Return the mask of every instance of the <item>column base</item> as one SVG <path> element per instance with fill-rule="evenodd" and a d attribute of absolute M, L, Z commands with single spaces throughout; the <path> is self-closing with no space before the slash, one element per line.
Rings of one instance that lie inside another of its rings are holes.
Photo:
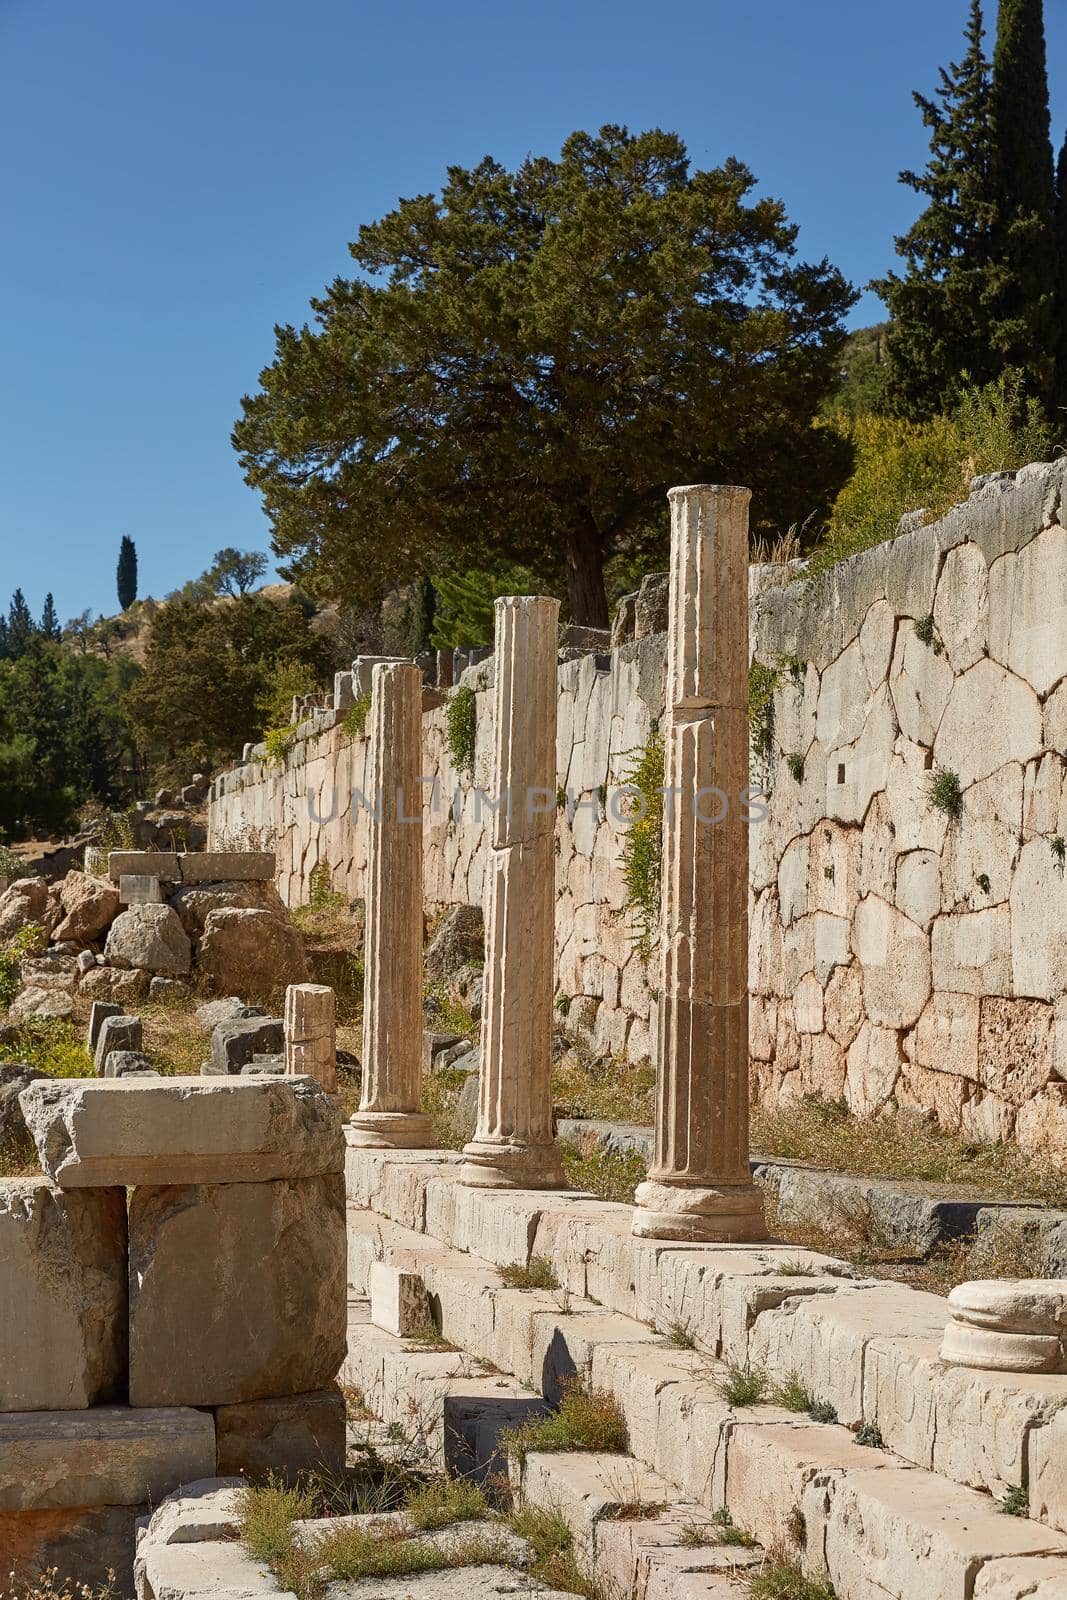
<path fill-rule="evenodd" d="M 713 1187 L 698 1187 L 649 1179 L 636 1189 L 632 1231 L 638 1237 L 685 1242 L 751 1242 L 768 1238 L 762 1193 L 753 1182 L 727 1183 Z"/>
<path fill-rule="evenodd" d="M 556 1145 L 535 1146 L 515 1144 L 504 1140 L 480 1140 L 476 1138 L 463 1149 L 464 1162 L 459 1172 L 459 1181 L 466 1186 L 493 1189 L 556 1189 L 565 1190 L 569 1187 Z"/>
<path fill-rule="evenodd" d="M 355 1135 L 349 1142 L 357 1147 L 385 1149 L 425 1149 L 435 1147 L 436 1142 L 430 1117 L 420 1112 L 390 1112 L 356 1111 L 349 1121 Z"/>

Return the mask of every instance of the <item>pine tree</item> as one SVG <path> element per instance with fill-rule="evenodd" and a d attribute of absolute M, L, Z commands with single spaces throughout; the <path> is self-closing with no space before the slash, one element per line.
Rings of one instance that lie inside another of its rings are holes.
<path fill-rule="evenodd" d="M 23 655 L 28 646 L 30 640 L 37 631 L 21 588 L 17 588 L 10 602 L 7 625 L 7 652 L 11 659 L 17 659 Z"/>
<path fill-rule="evenodd" d="M 896 249 L 907 265 L 902 275 L 892 273 L 872 285 L 889 307 L 893 319 L 886 338 L 889 406 L 899 414 L 920 421 L 950 406 L 963 374 L 979 384 L 997 377 L 1004 363 L 990 347 L 989 318 L 997 277 L 993 259 L 992 135 L 990 109 L 990 69 L 984 50 L 984 27 L 981 0 L 971 0 L 964 59 L 939 70 L 940 82 L 932 99 L 916 92 L 913 97 L 930 132 L 930 160 L 922 174 L 904 170 L 899 178 L 929 202 L 911 229 L 896 240 Z"/>
<path fill-rule="evenodd" d="M 137 597 L 137 557 L 135 544 L 129 537 L 124 535 L 121 541 L 117 570 L 117 590 L 120 609 L 125 611 L 133 604 Z"/>
<path fill-rule="evenodd" d="M 1003 364 L 1022 369 L 1034 394 L 1051 408 L 1054 386 L 1057 284 L 1055 229 L 1056 202 L 1042 0 L 1000 0 L 992 80 L 991 119 L 994 142 L 993 168 L 998 276 L 993 341 Z"/>
<path fill-rule="evenodd" d="M 1057 175 L 1056 248 L 1057 254 L 1059 291 L 1057 317 L 1058 338 L 1056 392 L 1057 419 L 1061 430 L 1067 430 L 1067 419 L 1061 414 L 1067 411 L 1067 134 L 1058 158 Z"/>
<path fill-rule="evenodd" d="M 58 642 L 62 636 L 62 630 L 59 624 L 55 608 L 53 595 L 50 591 L 46 596 L 40 626 L 40 632 L 45 639 Z"/>

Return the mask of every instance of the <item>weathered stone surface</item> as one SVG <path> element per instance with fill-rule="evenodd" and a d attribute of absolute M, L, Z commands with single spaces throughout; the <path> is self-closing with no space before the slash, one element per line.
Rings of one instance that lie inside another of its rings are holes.
<path fill-rule="evenodd" d="M 291 1594 L 274 1579 L 265 1564 L 250 1557 L 239 1543 L 215 1541 L 161 1545 L 154 1540 L 146 1540 L 138 1552 L 136 1563 L 138 1600 L 266 1600 Z"/>
<path fill-rule="evenodd" d="M 211 852 L 190 852 L 178 857 L 182 882 L 186 884 L 212 882 L 219 883 L 246 881 L 273 882 L 276 864 L 274 851 L 215 851 Z"/>
<path fill-rule="evenodd" d="M 336 1386 L 318 1391 L 218 1407 L 214 1415 L 217 1434 L 217 1471 L 220 1476 L 237 1475 L 249 1478 L 271 1474 L 294 1484 L 301 1474 L 317 1474 L 329 1481 L 338 1481 L 343 1474 L 345 1462 L 345 1401 Z"/>
<path fill-rule="evenodd" d="M 267 1183 L 234 1183 L 136 1188 L 130 1202 L 130 1396 L 132 1405 L 220 1405 L 311 1392 L 334 1381 L 346 1349 L 346 1254 L 344 1180 L 339 1173 L 322 1177 Z"/>
<path fill-rule="evenodd" d="M 965 543 L 949 551 L 941 570 L 933 612 L 936 636 L 943 647 L 953 672 L 959 674 L 971 667 L 986 654 L 988 642 L 989 571 L 985 558 L 977 546 Z"/>
<path fill-rule="evenodd" d="M 127 1506 L 106 1506 L 6 1513 L 0 1510 L 0 1549 L 4 1557 L 4 1574 L 0 1583 L 6 1583 L 9 1573 L 14 1575 L 14 1588 L 1 1591 L 19 1600 L 35 1591 L 39 1577 L 53 1569 L 62 1581 L 69 1576 L 94 1591 L 106 1591 L 110 1583 L 114 1593 L 122 1597 L 133 1595 L 133 1567 L 136 1509 Z"/>
<path fill-rule="evenodd" d="M 1019 852 L 1023 794 L 1023 766 L 1012 762 L 965 790 L 959 821 L 946 831 L 942 859 L 943 905 L 946 910 L 982 908 L 1008 899 Z"/>
<path fill-rule="evenodd" d="M 293 925 L 261 909 L 222 908 L 208 913 L 198 953 L 198 963 L 202 973 L 219 990 L 261 994 L 286 984 L 306 981 L 308 965 L 302 934 Z"/>
<path fill-rule="evenodd" d="M 941 1350 L 942 1359 L 954 1365 L 1017 1372 L 1057 1372 L 1065 1369 L 1063 1340 L 1067 1333 L 1067 1280 L 980 1280 L 957 1285 L 949 1292 L 948 1303 L 950 1313 Z"/>
<path fill-rule="evenodd" d="M 14 881 L 0 896 L 0 940 L 7 941 L 31 923 L 45 923 L 48 919 L 48 886 L 43 878 L 22 878 Z"/>
<path fill-rule="evenodd" d="M 97 1019 L 94 1059 L 97 1071 L 102 1075 L 107 1056 L 113 1051 L 140 1051 L 143 1041 L 143 1028 L 140 1016 L 118 1012 L 113 1012 Z"/>
<path fill-rule="evenodd" d="M 337 1090 L 336 999 L 333 989 L 324 984 L 289 985 L 286 991 L 284 1027 L 284 1060 L 286 1073 L 312 1077 L 321 1084 L 328 1094 Z"/>
<path fill-rule="evenodd" d="M 982 1565 L 975 1580 L 974 1600 L 1062 1600 L 1067 1593 L 1067 1557 L 1034 1555 L 991 1560 Z"/>
<path fill-rule="evenodd" d="M 1028 682 L 1041 695 L 1045 695 L 1067 672 L 1067 530 L 1057 526 L 1038 534 L 1023 550 L 1005 555 L 991 565 L 989 577 L 989 646 L 992 657 Z"/>
<path fill-rule="evenodd" d="M 939 642 L 927 644 L 920 639 L 914 627 L 904 623 L 898 633 L 890 679 L 891 693 L 901 731 L 910 740 L 924 746 L 932 745 L 953 687 L 954 674 L 948 658 Z"/>
<path fill-rule="evenodd" d="M 160 1500 L 178 1485 L 215 1473 L 215 1427 L 209 1413 L 191 1409 L 139 1409 L 105 1405 L 81 1410 L 0 1413 L 0 1512 L 100 1505 L 138 1506 Z"/>
<path fill-rule="evenodd" d="M 0 1179 L 0 1411 L 67 1410 L 107 1403 L 120 1393 L 125 1373 L 127 1288 L 125 1195 L 115 1187 L 72 1196 L 59 1191 L 46 1178 Z"/>
<path fill-rule="evenodd" d="M 461 906 L 451 907 L 441 921 L 426 951 L 425 962 L 427 976 L 433 981 L 448 982 L 462 966 L 470 964 L 480 967 L 484 960 L 484 921 L 481 906 Z"/>
<path fill-rule="evenodd" d="M 1062 867 L 1046 839 L 1038 839 L 1023 846 L 1011 888 L 1011 993 L 1055 1001 L 1067 991 L 1067 881 Z M 998 987 L 987 992 L 1006 993 L 1007 987 Z"/>
<path fill-rule="evenodd" d="M 373 1262 L 370 1269 L 369 1283 L 370 1315 L 374 1325 L 399 1337 L 408 1337 L 428 1323 L 430 1313 L 425 1281 L 419 1273 L 403 1270 L 383 1262 Z"/>
<path fill-rule="evenodd" d="M 149 981 L 148 998 L 155 1003 L 167 1005 L 177 1003 L 188 998 L 191 992 L 189 984 L 181 980 L 159 976 L 155 976 Z"/>
<path fill-rule="evenodd" d="M 26 1135 L 26 1128 L 19 1101 L 20 1092 L 31 1083 L 49 1076 L 23 1063 L 17 1062 L 0 1062 L 0 1146 L 14 1140 L 22 1140 Z"/>
<path fill-rule="evenodd" d="M 638 640 L 665 632 L 668 626 L 669 573 L 649 573 L 643 577 L 637 593 L 635 608 L 635 620 L 634 637 Z"/>
<path fill-rule="evenodd" d="M 144 904 L 162 904 L 164 899 L 163 888 L 160 879 L 151 875 L 137 874 L 123 874 L 119 880 L 119 899 L 124 906 Z"/>
<path fill-rule="evenodd" d="M 874 895 L 868 895 L 858 905 L 853 924 L 852 949 L 863 971 L 865 1010 L 870 1021 L 879 1027 L 904 1028 L 916 1023 L 931 994 L 931 963 L 929 943 L 921 928 L 895 908 Z"/>
<path fill-rule="evenodd" d="M 1031 1516 L 1063 1532 L 1067 1532 L 1067 1407 L 1060 1410 L 1040 1427 L 1032 1430 L 1029 1435 L 1027 1456 L 1029 1488 L 1029 1511 Z"/>
<path fill-rule="evenodd" d="M 978 1076 L 979 998 L 970 994 L 934 993 L 920 1017 L 912 1041 L 913 1058 L 920 1065 L 929 1069 L 975 1081 Z"/>
<path fill-rule="evenodd" d="M 955 772 L 964 787 L 986 777 L 1010 761 L 1025 763 L 1040 752 L 1042 733 L 1041 708 L 1034 690 L 1025 682 L 986 657 L 955 680 L 934 741 L 934 760 L 939 769 Z"/>
<path fill-rule="evenodd" d="M 343 1141 L 339 1113 L 317 1084 L 294 1078 L 279 1081 L 174 1077 L 158 1080 L 49 1080 L 35 1082 L 21 1092 L 20 1103 L 46 1172 L 65 1189 L 112 1185 L 261 1182 L 281 1178 L 310 1177 L 343 1169 Z"/>
<path fill-rule="evenodd" d="M 867 1117 L 882 1109 L 891 1099 L 904 1060 L 897 1031 L 864 1022 L 856 1038 L 848 1050 L 845 1086 L 845 1097 L 851 1110 L 858 1116 Z"/>
<path fill-rule="evenodd" d="M 73 1001 L 69 993 L 63 990 L 31 986 L 21 990 L 8 1009 L 8 1017 L 13 1021 L 22 1021 L 34 1017 L 49 1017 L 67 1020 L 73 1015 Z"/>
<path fill-rule="evenodd" d="M 60 898 L 64 914 L 63 919 L 52 932 L 55 941 L 71 940 L 81 945 L 93 943 L 103 935 L 120 911 L 119 895 L 107 879 L 72 870 L 60 885 Z"/>
<path fill-rule="evenodd" d="M 111 965 L 124 966 L 164 975 L 185 976 L 191 969 L 191 945 L 178 917 L 168 905 L 140 904 L 131 907 L 117 917 L 111 926 L 105 948 L 105 958 Z"/>
<path fill-rule="evenodd" d="M 1008 992 L 1012 980 L 1011 921 L 1007 907 L 994 907 L 990 909 L 956 915 L 943 915 L 935 920 L 932 930 L 932 975 L 935 990 L 961 994 L 992 995 Z"/>
<path fill-rule="evenodd" d="M 142 970 L 124 969 L 103 965 L 86 972 L 79 985 L 80 994 L 91 998 L 112 999 L 128 1004 L 147 995 L 150 979 L 148 972 Z"/>
<path fill-rule="evenodd" d="M 284 1030 L 282 1018 L 254 1017 L 219 1022 L 214 1029 L 211 1042 L 211 1054 L 213 1066 L 220 1073 L 236 1073 L 251 1062 L 256 1053 L 279 1053 L 284 1045 Z"/>
<path fill-rule="evenodd" d="M 235 1540 L 240 1533 L 246 1480 L 239 1477 L 223 1477 L 213 1473 L 209 1476 L 186 1481 L 165 1496 L 154 1509 L 142 1536 L 141 1551 L 171 1545 Z"/>
<path fill-rule="evenodd" d="M 264 1014 L 258 1007 L 246 1005 L 236 995 L 207 1002 L 196 1009 L 196 1017 L 206 1033 L 212 1034 L 219 1023 L 260 1016 Z"/>
<path fill-rule="evenodd" d="M 150 1074 L 157 1077 L 160 1075 L 153 1066 L 151 1059 L 144 1052 L 129 1050 L 113 1050 L 108 1052 L 104 1060 L 102 1074 L 103 1078 L 118 1078 L 136 1074 Z"/>
<path fill-rule="evenodd" d="M 90 1007 L 87 1037 L 87 1046 L 90 1052 L 95 1054 L 96 1045 L 99 1037 L 100 1029 L 105 1018 L 124 1015 L 123 1008 L 118 1002 L 103 1000 L 94 1000 Z"/>
<path fill-rule="evenodd" d="M 194 941 L 202 937 L 207 919 L 211 912 L 224 909 L 256 909 L 265 910 L 282 922 L 286 919 L 286 912 L 273 882 L 251 880 L 234 882 L 182 885 L 171 895 L 169 903 L 178 915 L 187 934 Z"/>

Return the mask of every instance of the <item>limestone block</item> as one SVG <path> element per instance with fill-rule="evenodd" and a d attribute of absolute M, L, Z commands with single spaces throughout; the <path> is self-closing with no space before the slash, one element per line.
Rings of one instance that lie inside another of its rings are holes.
<path fill-rule="evenodd" d="M 937 541 L 921 523 L 911 531 L 900 534 L 886 545 L 886 597 L 896 616 L 916 619 L 926 616 L 933 610 L 940 557 Z"/>
<path fill-rule="evenodd" d="M 101 1505 L 137 1506 L 158 1501 L 178 1484 L 215 1474 L 215 1428 L 210 1414 L 192 1409 L 132 1409 L 120 1406 L 95 1406 L 90 1410 L 0 1412 L 0 1512 Z"/>
<path fill-rule="evenodd" d="M 1037 839 L 1023 846 L 1011 888 L 1011 990 L 1003 988 L 994 991 L 1055 1001 L 1067 989 L 1067 879 L 1047 840 Z"/>
<path fill-rule="evenodd" d="M 251 1063 L 256 1054 L 275 1054 L 282 1051 L 284 1043 L 284 1026 L 281 1018 L 256 1016 L 220 1022 L 215 1028 L 211 1040 L 211 1053 L 212 1065 L 219 1074 L 236 1073 Z"/>
<path fill-rule="evenodd" d="M 868 895 L 859 903 L 852 927 L 852 950 L 862 970 L 866 1013 L 872 1023 L 886 1028 L 906 1028 L 916 1022 L 929 998 L 931 990 L 931 962 L 929 942 L 922 929 L 890 904 L 874 895 Z"/>
<path fill-rule="evenodd" d="M 271 1473 L 293 1484 L 303 1474 L 319 1474 L 329 1481 L 340 1480 L 345 1466 L 345 1401 L 337 1386 L 319 1391 L 218 1407 L 214 1415 L 217 1438 L 217 1472 L 219 1476 L 239 1475 L 246 1478 L 261 1477 Z"/>
<path fill-rule="evenodd" d="M 11 1004 L 6 1014 L 11 1022 L 23 1021 L 31 1017 L 49 1017 L 67 1020 L 73 1016 L 73 1002 L 70 994 L 62 990 L 32 985 L 23 989 Z"/>
<path fill-rule="evenodd" d="M 818 1034 L 823 1031 L 824 1021 L 824 994 L 822 985 L 813 974 L 807 974 L 798 984 L 793 1000 L 796 1025 L 798 1032 L 805 1034 Z"/>
<path fill-rule="evenodd" d="M 978 1571 L 974 1588 L 974 1600 L 1062 1600 L 1067 1593 L 1067 1560 L 1062 1556 L 1025 1556 L 987 1561 Z"/>
<path fill-rule="evenodd" d="M 419 1273 L 400 1270 L 383 1262 L 375 1262 L 370 1266 L 369 1281 L 369 1293 L 372 1322 L 378 1327 L 398 1337 L 408 1337 L 426 1325 L 429 1319 L 429 1304 L 424 1280 Z"/>
<path fill-rule="evenodd" d="M 123 905 L 161 904 L 164 898 L 160 878 L 144 874 L 122 874 L 119 880 L 119 899 Z"/>
<path fill-rule="evenodd" d="M 933 851 L 912 851 L 899 858 L 897 868 L 895 902 L 898 909 L 915 924 L 923 928 L 928 928 L 934 916 L 940 911 L 942 890 L 940 860 Z"/>
<path fill-rule="evenodd" d="M 803 1506 L 810 1548 L 821 1549 L 835 1592 L 847 1596 L 897 1596 L 912 1600 L 969 1600 L 974 1588 L 974 1574 L 986 1561 L 1044 1553 L 1067 1554 L 1067 1538 L 1021 1519 L 1004 1516 L 989 1497 L 911 1469 L 891 1467 L 845 1474 L 835 1485 L 831 1496 L 815 1482 L 805 1494 Z"/>
<path fill-rule="evenodd" d="M 887 785 L 897 731 L 897 723 L 888 687 L 883 685 L 871 699 L 862 732 L 856 742 L 831 749 L 827 753 L 825 791 L 825 815 L 846 822 L 863 822 L 872 798 Z"/>
<path fill-rule="evenodd" d="M 184 884 L 212 882 L 274 881 L 277 860 L 273 851 L 192 852 L 178 856 L 181 880 Z"/>
<path fill-rule="evenodd" d="M 774 734 L 781 751 L 806 755 L 816 735 L 816 725 L 820 688 L 819 674 L 810 662 L 805 664 L 803 676 L 799 684 L 789 674 L 785 675 L 774 694 Z"/>
<path fill-rule="evenodd" d="M 159 1502 L 139 1535 L 139 1548 L 143 1551 L 159 1546 L 233 1540 L 239 1536 L 242 1518 L 244 1480 L 237 1477 L 222 1477 L 213 1475 L 182 1483 Z"/>
<path fill-rule="evenodd" d="M 869 689 L 874 691 L 888 676 L 896 629 L 896 621 L 892 608 L 885 599 L 878 599 L 869 607 L 860 630 L 859 641 Z"/>
<path fill-rule="evenodd" d="M 836 1043 L 846 1049 L 854 1041 L 863 1019 L 863 991 L 861 969 L 855 964 L 837 967 L 832 974 L 826 987 L 824 999 L 824 1024 L 827 1031 Z"/>
<path fill-rule="evenodd" d="M 895 871 L 898 846 L 896 833 L 890 817 L 889 801 L 886 794 L 878 794 L 874 799 L 868 812 L 865 824 L 861 831 L 861 848 L 859 890 L 861 896 L 873 893 L 886 900 L 892 900 L 895 892 Z"/>
<path fill-rule="evenodd" d="M 999 906 L 975 912 L 940 916 L 933 922 L 931 938 L 933 982 L 935 992 L 948 991 L 960 994 L 1001 995 L 1011 992 L 1012 975 L 1011 920 L 1007 907 Z"/>
<path fill-rule="evenodd" d="M 87 1037 L 87 1046 L 90 1052 L 95 1054 L 95 1050 L 101 1026 L 105 1018 L 123 1015 L 123 1008 L 117 1001 L 93 1000 L 90 1009 Z"/>
<path fill-rule="evenodd" d="M 934 741 L 934 760 L 938 769 L 955 772 L 964 788 L 986 777 L 1009 762 L 1025 763 L 1040 753 L 1042 734 L 1041 706 L 1031 685 L 986 657 L 955 680 Z"/>
<path fill-rule="evenodd" d="M 222 992 L 267 993 L 277 987 L 307 980 L 308 966 L 303 937 L 296 927 L 265 909 L 226 907 L 208 912 L 198 953 L 198 963 L 204 975 Z"/>
<path fill-rule="evenodd" d="M 1045 1420 L 1043 1426 L 1033 1429 L 1028 1436 L 1028 1473 L 1016 1481 L 1028 1481 L 1030 1491 L 1029 1516 L 1067 1533 L 1067 1407 Z"/>
<path fill-rule="evenodd" d="M 71 871 L 60 884 L 59 894 L 64 916 L 53 931 L 54 942 L 72 941 L 84 945 L 92 943 L 104 933 L 120 909 L 119 896 L 107 879 L 84 872 Z"/>
<path fill-rule="evenodd" d="M 150 1074 L 155 1077 L 161 1076 L 153 1067 L 150 1059 L 144 1052 L 128 1050 L 110 1050 L 105 1057 L 102 1072 L 104 1078 L 118 1078 L 135 1074 Z"/>
<path fill-rule="evenodd" d="M 941 645 L 923 643 L 913 627 L 904 622 L 898 632 L 890 677 L 890 687 L 901 732 L 912 742 L 925 746 L 932 745 L 952 690 L 954 679 L 953 669 Z"/>
<path fill-rule="evenodd" d="M 993 562 L 989 575 L 989 649 L 992 657 L 1030 684 L 1042 696 L 1067 674 L 1067 530 L 1056 526 L 1042 532 L 1016 553 L 1010 553 Z"/>
<path fill-rule="evenodd" d="M 65 1189 L 113 1185 L 258 1182 L 341 1171 L 344 1162 L 340 1114 L 318 1085 L 306 1080 L 207 1079 L 172 1077 L 156 1080 L 41 1080 L 26 1087 L 19 1100 L 45 1171 Z"/>
<path fill-rule="evenodd" d="M 269 1183 L 235 1183 L 136 1188 L 130 1203 L 130 1395 L 133 1405 L 221 1405 L 310 1392 L 332 1383 L 345 1355 L 346 1246 L 343 1178 L 337 1175 Z M 196 1294 L 188 1288 L 195 1264 Z"/>
<path fill-rule="evenodd" d="M 845 828 L 835 823 L 820 822 L 810 835 L 808 858 L 807 908 L 812 911 L 821 911 L 840 917 L 851 917 L 860 894 L 862 831 L 856 828 Z"/>
<path fill-rule="evenodd" d="M 1045 701 L 1043 710 L 1044 730 L 1044 742 L 1047 747 L 1060 752 L 1067 751 L 1067 682 L 1063 682 Z"/>
<path fill-rule="evenodd" d="M 855 1114 L 862 1117 L 871 1116 L 889 1103 L 903 1064 L 903 1056 L 898 1032 L 865 1022 L 848 1051 L 845 1087 L 845 1098 Z"/>
<path fill-rule="evenodd" d="M 942 566 L 933 611 L 935 630 L 953 672 L 959 675 L 978 662 L 988 651 L 988 623 L 989 571 L 984 555 L 976 545 L 964 543 L 949 551 Z"/>
<path fill-rule="evenodd" d="M 949 820 L 944 812 L 929 805 L 930 769 L 928 765 L 929 752 L 901 736 L 895 743 L 885 794 L 886 807 L 885 817 L 895 837 L 895 850 L 901 853 L 916 849 L 926 849 L 939 854 L 943 848 Z"/>
<path fill-rule="evenodd" d="M 854 742 L 860 735 L 863 729 L 869 694 L 869 686 L 860 643 L 857 638 L 823 673 L 820 681 L 815 734 L 824 747 L 831 749 Z"/>
<path fill-rule="evenodd" d="M 941 992 L 938 988 L 933 994 L 919 1019 L 912 1041 L 913 1058 L 916 1063 L 929 1069 L 974 1081 L 978 1078 L 979 1043 L 979 1000 L 976 995 Z"/>
<path fill-rule="evenodd" d="M 783 925 L 787 926 L 808 910 L 807 898 L 809 841 L 806 836 L 794 840 L 785 851 L 778 869 L 778 888 L 780 912 Z"/>
<path fill-rule="evenodd" d="M 286 1073 L 309 1076 L 320 1082 L 327 1093 L 335 1093 L 337 1088 L 336 1027 L 336 1005 L 334 990 L 325 984 L 290 985 L 286 990 L 284 1040 Z"/>
<path fill-rule="evenodd" d="M 4 1584 L 11 1573 L 14 1587 L 2 1591 L 16 1600 L 35 1591 L 39 1577 L 53 1568 L 61 1580 L 70 1574 L 93 1591 L 109 1591 L 120 1596 L 132 1595 L 135 1524 L 139 1512 L 128 1506 L 102 1506 L 90 1508 L 65 1508 L 56 1510 L 0 1512 L 0 1549 L 3 1553 L 4 1574 L 0 1582 Z"/>
<path fill-rule="evenodd" d="M 1028 764 L 1024 772 L 1022 812 L 1024 837 L 1066 835 L 1067 831 L 1067 762 L 1062 755 L 1047 751 L 1041 758 Z"/>
<path fill-rule="evenodd" d="M 832 1431 L 791 1414 L 789 1419 L 766 1424 L 758 1420 L 738 1422 L 730 1429 L 726 1449 L 726 1477 L 724 1499 L 736 1526 L 757 1532 L 762 1545 L 797 1555 L 798 1517 L 808 1485 L 849 1470 L 876 1470 L 890 1459 Z"/>
<path fill-rule="evenodd" d="M 259 910 L 268 912 L 280 922 L 286 922 L 287 913 L 273 882 L 250 880 L 229 882 L 183 885 L 171 895 L 169 902 L 178 915 L 186 932 L 194 942 L 202 936 L 208 916 L 213 911 L 227 909 Z M 329 810 L 328 802 L 322 809 Z"/>
<path fill-rule="evenodd" d="M 107 962 L 120 967 L 130 967 L 158 974 L 184 976 L 191 971 L 191 945 L 177 915 L 171 907 L 158 904 L 138 904 L 121 913 L 112 923 L 105 948 Z"/>
<path fill-rule="evenodd" d="M 119 968 L 103 965 L 86 972 L 79 985 L 80 993 L 87 997 L 122 1001 L 119 1007 L 120 1012 L 128 1010 L 130 1002 L 145 997 L 149 988 L 149 974 L 145 971 Z"/>
<path fill-rule="evenodd" d="M 118 1011 L 99 1019 L 94 1052 L 94 1060 L 98 1074 L 102 1072 L 107 1055 L 113 1051 L 123 1050 L 140 1051 L 143 1041 L 143 1031 L 140 1017 Z"/>
<path fill-rule="evenodd" d="M 0 1411 L 70 1410 L 106 1403 L 120 1393 L 126 1369 L 126 1199 L 120 1188 L 98 1189 L 82 1195 L 63 1194 L 43 1177 L 0 1180 Z"/>
<path fill-rule="evenodd" d="M 1012 762 L 965 790 L 960 817 L 946 832 L 942 862 L 943 904 L 945 909 L 985 906 L 1007 900 L 1020 848 L 1024 775 L 1022 765 Z"/>
<path fill-rule="evenodd" d="M 31 923 L 44 923 L 48 916 L 48 886 L 43 878 L 30 877 L 17 879 L 0 895 L 0 939 L 5 942 Z"/>
<path fill-rule="evenodd" d="M 1010 1103 L 1021 1106 L 1033 1100 L 1056 1073 L 1053 1007 L 1041 1002 L 988 997 L 982 1002 L 979 1040 L 980 1084 Z"/>
<path fill-rule="evenodd" d="M 144 1542 L 137 1556 L 138 1600 L 262 1600 L 291 1595 L 271 1575 L 265 1564 L 250 1557 L 239 1543 L 216 1541 L 159 1545 L 152 1541 Z"/>

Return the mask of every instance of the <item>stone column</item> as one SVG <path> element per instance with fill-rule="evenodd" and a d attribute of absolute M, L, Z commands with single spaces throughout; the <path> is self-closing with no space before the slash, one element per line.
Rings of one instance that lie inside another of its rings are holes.
<path fill-rule="evenodd" d="M 495 743 L 490 798 L 497 806 L 491 821 L 485 909 L 487 962 L 482 1016 L 479 1119 L 474 1139 L 465 1147 L 461 1181 L 472 1186 L 512 1188 L 564 1188 L 567 1184 L 553 1139 L 551 1096 L 555 882 L 554 830 L 555 826 L 558 601 L 538 597 L 505 597 L 496 600 L 494 707 Z"/>
<path fill-rule="evenodd" d="M 410 662 L 374 666 L 369 717 L 369 828 L 366 885 L 365 973 L 361 1103 L 351 1120 L 358 1146 L 424 1149 L 434 1143 L 430 1119 L 419 1110 L 423 1021 L 422 998 L 422 793 L 420 785 L 422 672 Z"/>
<path fill-rule="evenodd" d="M 665 797 L 661 869 L 660 980 L 655 1160 L 647 1181 L 637 1189 L 633 1228 L 638 1236 L 693 1241 L 748 1240 L 766 1236 L 761 1194 L 750 1178 L 748 1140 L 747 841 L 743 795 L 748 786 L 748 488 L 700 485 L 669 490 L 672 518 L 665 733 Z"/>
<path fill-rule="evenodd" d="M 284 1015 L 285 1070 L 287 1075 L 308 1075 L 318 1080 L 328 1094 L 337 1091 L 335 995 L 331 987 L 313 984 L 292 984 L 286 988 Z"/>
<path fill-rule="evenodd" d="M 436 677 L 437 687 L 444 689 L 451 688 L 453 684 L 454 653 L 452 649 L 439 649 L 436 653 Z"/>

